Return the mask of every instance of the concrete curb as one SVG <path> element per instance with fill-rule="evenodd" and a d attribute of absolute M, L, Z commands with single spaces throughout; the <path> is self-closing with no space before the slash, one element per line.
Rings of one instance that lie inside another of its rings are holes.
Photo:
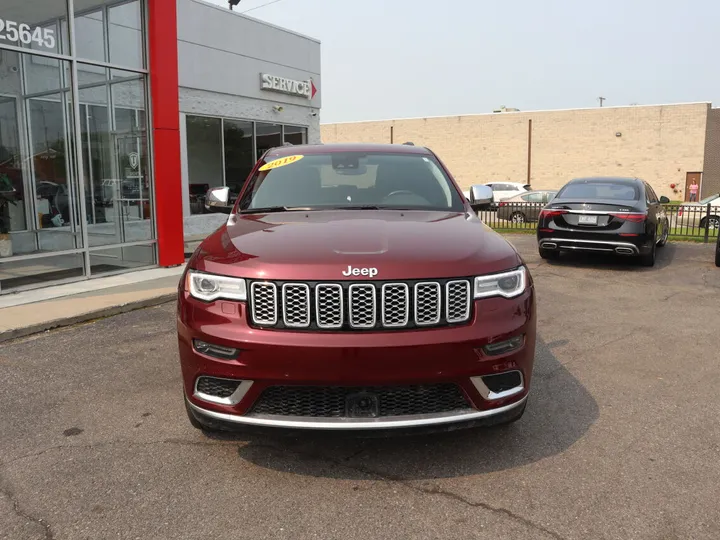
<path fill-rule="evenodd" d="M 94 310 L 64 318 L 47 321 L 24 327 L 10 330 L 0 333 L 0 343 L 25 337 L 54 329 L 70 326 L 89 321 L 113 316 L 144 308 L 156 306 L 174 301 L 177 297 L 177 293 L 173 292 L 150 298 L 147 298 L 118 305 L 110 306 Z"/>

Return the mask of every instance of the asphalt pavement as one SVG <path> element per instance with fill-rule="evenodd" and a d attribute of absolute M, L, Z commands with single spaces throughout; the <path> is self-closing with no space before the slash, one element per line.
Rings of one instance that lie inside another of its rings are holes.
<path fill-rule="evenodd" d="M 720 539 L 720 423 L 720 358 L 717 353 L 720 328 L 720 269 L 714 268 L 710 244 L 671 244 L 661 250 L 656 268 L 646 269 L 618 259 L 571 257 L 548 263 L 538 258 L 533 236 L 515 236 L 510 239 L 525 257 L 538 291 L 538 355 L 528 411 L 521 421 L 508 427 L 386 439 L 358 439 L 310 434 L 299 437 L 208 437 L 190 427 L 184 412 L 174 329 L 174 304 L 167 304 L 0 344 L 0 537 L 4 539 L 306 539 L 520 539 Z"/>

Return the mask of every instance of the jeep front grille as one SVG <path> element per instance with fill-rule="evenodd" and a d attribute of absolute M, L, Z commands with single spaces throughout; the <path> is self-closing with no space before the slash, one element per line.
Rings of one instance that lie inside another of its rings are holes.
<path fill-rule="evenodd" d="M 468 323 L 472 314 L 472 303 L 470 281 L 465 279 L 430 281 L 338 283 L 311 282 L 251 282 L 250 287 L 250 322 L 261 327 L 315 330 L 387 330 L 450 325 Z"/>

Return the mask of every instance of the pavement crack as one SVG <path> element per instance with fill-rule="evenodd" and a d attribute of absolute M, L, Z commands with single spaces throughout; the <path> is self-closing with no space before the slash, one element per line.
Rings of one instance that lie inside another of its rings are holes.
<path fill-rule="evenodd" d="M 44 533 L 45 540 L 54 540 L 54 535 L 51 526 L 46 520 L 32 515 L 22 509 L 17 498 L 10 488 L 8 487 L 6 482 L 3 482 L 0 476 L 0 494 L 6 497 L 12 505 L 13 511 L 17 516 L 29 522 L 35 523 L 41 527 Z"/>
<path fill-rule="evenodd" d="M 388 484 L 399 484 L 408 489 L 422 495 L 433 496 L 440 496 L 473 508 L 479 508 L 500 516 L 511 519 L 533 530 L 538 531 L 556 540 L 566 540 L 563 536 L 508 509 L 481 502 L 472 501 L 451 491 L 445 490 L 437 486 L 429 488 L 416 485 L 409 479 L 376 471 L 363 466 L 350 464 L 349 460 L 362 453 L 364 448 L 345 458 L 339 459 L 324 455 L 290 448 L 279 448 L 269 444 L 250 444 L 246 448 L 260 449 L 264 448 L 282 453 L 291 452 L 297 456 L 328 462 L 336 466 L 366 475 Z"/>

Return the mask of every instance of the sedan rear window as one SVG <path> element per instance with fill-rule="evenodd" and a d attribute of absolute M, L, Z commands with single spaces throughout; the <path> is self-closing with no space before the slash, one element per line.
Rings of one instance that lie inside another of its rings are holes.
<path fill-rule="evenodd" d="M 268 158 L 268 164 L 260 168 L 252 178 L 240 201 L 239 211 L 251 211 L 265 208 L 290 210 L 295 209 L 393 208 L 452 211 L 464 212 L 464 206 L 460 195 L 437 161 L 431 155 L 343 152 L 304 155 L 279 158 Z M 276 159 L 279 166 L 272 165 Z"/>
<path fill-rule="evenodd" d="M 592 182 L 588 183 L 571 183 L 562 188 L 556 198 L 569 199 L 580 199 L 584 200 L 601 199 L 631 201 L 640 200 L 640 194 L 638 188 L 633 185 L 608 182 L 604 183 L 598 182 Z"/>

